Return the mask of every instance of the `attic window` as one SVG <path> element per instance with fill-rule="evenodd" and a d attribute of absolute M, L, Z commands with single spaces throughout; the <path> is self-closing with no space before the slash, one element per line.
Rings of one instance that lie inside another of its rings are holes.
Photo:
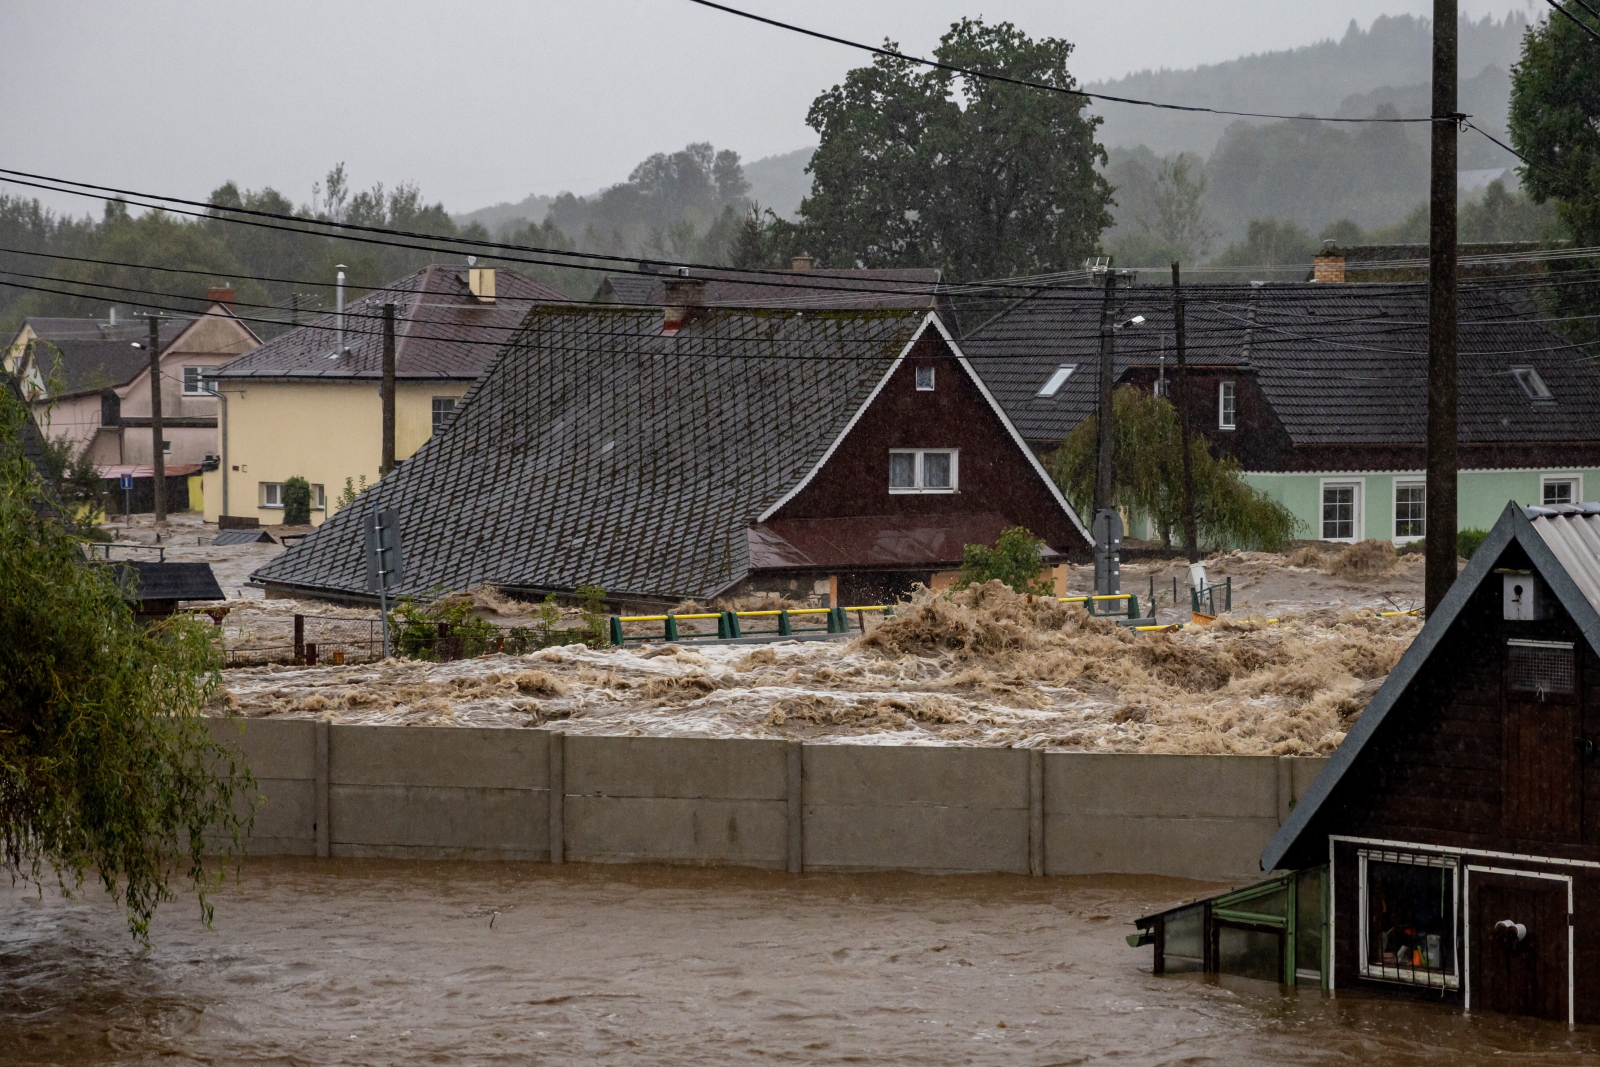
<path fill-rule="evenodd" d="M 916 390 L 921 391 L 933 391 L 935 387 L 935 368 L 931 366 L 917 366 L 915 374 Z"/>
<path fill-rule="evenodd" d="M 1058 367 L 1038 390 L 1037 396 L 1043 398 L 1053 397 L 1066 382 L 1075 370 L 1077 365 L 1065 364 Z"/>
<path fill-rule="evenodd" d="M 891 494 L 930 493 L 954 493 L 958 487 L 958 449 L 933 449 L 927 450 L 893 449 L 889 455 L 889 490 Z"/>
<path fill-rule="evenodd" d="M 1528 397 L 1536 401 L 1553 399 L 1553 395 L 1542 379 L 1536 369 L 1530 366 L 1518 366 L 1510 368 L 1511 373 Z"/>
<path fill-rule="evenodd" d="M 1510 690 L 1539 694 L 1541 699 L 1546 694 L 1572 694 L 1575 690 L 1575 666 L 1574 645 L 1569 642 L 1562 642 L 1509 639 L 1507 643 L 1508 662 L 1507 685 Z"/>

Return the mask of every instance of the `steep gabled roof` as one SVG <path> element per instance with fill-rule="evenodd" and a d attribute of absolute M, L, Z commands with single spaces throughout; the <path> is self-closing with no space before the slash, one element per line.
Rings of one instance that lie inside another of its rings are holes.
<path fill-rule="evenodd" d="M 824 309 L 909 308 L 932 309 L 940 306 L 939 289 L 943 273 L 935 268 L 887 268 L 883 269 L 830 269 L 771 271 L 755 274 L 745 271 L 696 270 L 696 276 L 707 278 L 705 301 L 708 306 Z M 664 279 L 645 275 L 611 275 L 602 282 L 597 298 L 634 306 L 659 306 L 665 301 Z"/>
<path fill-rule="evenodd" d="M 396 373 L 399 378 L 471 380 L 481 375 L 536 302 L 566 302 L 558 291 L 503 267 L 496 271 L 496 301 L 483 304 L 470 294 L 466 267 L 432 265 L 346 305 L 346 354 L 339 354 L 337 319 L 332 313 L 317 316 L 306 325 L 271 340 L 219 369 L 215 377 L 226 380 L 260 378 L 321 379 L 380 378 L 382 373 L 383 305 L 396 304 Z"/>
<path fill-rule="evenodd" d="M 52 395 L 66 396 L 126 385 L 149 367 L 149 353 L 145 348 L 133 348 L 134 341 L 143 344 L 148 336 L 148 326 L 143 320 L 123 320 L 112 326 L 104 320 L 59 318 L 28 318 L 24 323 L 36 336 L 28 356 L 28 363 L 37 370 L 40 381 L 48 385 L 52 375 L 60 371 L 60 389 Z M 187 320 L 166 320 L 159 324 L 157 337 L 164 353 L 190 324 Z"/>
<path fill-rule="evenodd" d="M 1291 854 L 1325 855 L 1325 841 L 1314 840 L 1317 815 L 1426 664 L 1482 582 L 1492 574 L 1506 548 L 1515 542 L 1525 551 L 1533 567 L 1596 651 L 1600 653 L 1600 504 L 1521 508 L 1510 502 L 1496 524 L 1309 789 L 1262 853 L 1261 864 L 1264 870 L 1276 869 Z"/>
<path fill-rule="evenodd" d="M 1421 444 L 1426 430 L 1426 287 L 1414 284 L 1285 284 L 1184 286 L 1188 364 L 1194 367 L 1235 367 L 1254 374 L 1276 417 L 1295 444 Z M 1600 441 L 1600 368 L 1580 358 L 1571 344 L 1489 287 L 1471 287 L 1460 293 L 1461 440 L 1471 443 Z M 1103 289 L 1048 290 L 1018 303 L 965 336 L 962 346 L 1028 440 L 1059 441 L 1094 410 Z M 1171 289 L 1142 285 L 1117 292 L 1117 319 L 1143 315 L 1147 322 L 1118 332 L 1116 373 L 1157 364 L 1164 352 L 1169 373 L 1175 362 Z M 1509 370 L 1514 366 L 1533 366 L 1553 394 L 1550 402 L 1532 401 Z M 1052 399 L 1036 395 L 1051 373 L 1063 363 L 1079 367 Z"/>
<path fill-rule="evenodd" d="M 660 310 L 546 305 L 530 312 L 527 324 L 470 392 L 453 422 L 399 469 L 254 575 L 259 580 L 317 592 L 363 595 L 366 584 L 358 516 L 370 506 L 399 508 L 406 548 L 406 593 L 463 588 L 486 583 L 524 589 L 568 591 L 592 583 L 619 597 L 709 597 L 739 581 L 750 569 L 747 528 L 820 461 L 934 316 L 912 310 L 804 311 L 705 309 L 673 336 L 663 336 Z"/>

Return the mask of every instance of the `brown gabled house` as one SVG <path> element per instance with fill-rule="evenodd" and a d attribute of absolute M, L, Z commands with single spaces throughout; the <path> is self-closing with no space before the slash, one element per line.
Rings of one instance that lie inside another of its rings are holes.
<path fill-rule="evenodd" d="M 366 577 L 355 523 L 367 506 L 396 507 L 405 533 L 406 593 L 494 585 L 527 596 L 600 585 L 613 603 L 654 604 L 771 592 L 825 606 L 876 602 L 959 568 L 966 543 L 992 543 L 1007 527 L 1023 525 L 1046 541 L 1048 565 L 1088 555 L 1087 532 L 936 315 L 920 309 L 739 309 L 706 307 L 698 279 L 671 279 L 665 308 L 538 307 L 472 390 L 451 425 L 364 497 L 254 575 L 275 595 L 363 597 Z"/>

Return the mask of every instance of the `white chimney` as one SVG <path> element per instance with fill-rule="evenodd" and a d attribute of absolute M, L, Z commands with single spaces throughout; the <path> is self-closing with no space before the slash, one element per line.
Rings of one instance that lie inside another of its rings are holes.
<path fill-rule="evenodd" d="M 345 339 L 344 288 L 346 277 L 345 273 L 346 265 L 338 263 L 336 281 L 336 318 L 338 334 L 338 353 L 342 354 L 346 348 Z"/>
<path fill-rule="evenodd" d="M 114 328 L 117 324 L 117 309 L 115 305 L 109 307 L 109 320 L 108 325 Z"/>

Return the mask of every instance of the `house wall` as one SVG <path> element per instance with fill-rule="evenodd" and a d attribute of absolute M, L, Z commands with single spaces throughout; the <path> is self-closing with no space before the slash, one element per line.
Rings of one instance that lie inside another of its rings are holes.
<path fill-rule="evenodd" d="M 1394 541 L 1394 497 L 1396 481 L 1422 481 L 1426 475 L 1422 469 L 1407 471 L 1322 471 L 1283 473 L 1267 471 L 1245 471 L 1244 481 L 1288 507 L 1304 526 L 1299 536 L 1320 539 L 1322 486 L 1325 481 L 1357 482 L 1362 485 L 1361 537 Z M 1580 478 L 1581 499 L 1593 499 L 1600 490 L 1600 467 L 1547 467 L 1506 470 L 1463 470 L 1458 476 L 1458 529 L 1491 529 L 1510 500 L 1526 506 L 1542 503 L 1543 479 L 1556 476 Z"/>
<path fill-rule="evenodd" d="M 323 486 L 330 504 L 344 488 L 346 478 L 376 483 L 382 448 L 382 406 L 375 380 L 332 380 L 312 382 L 234 381 L 226 382 L 226 454 L 224 464 L 228 514 L 259 517 L 264 526 L 281 523 L 282 509 L 261 507 L 261 482 L 282 482 L 296 475 Z M 432 435 L 432 397 L 462 397 L 470 385 L 469 381 L 401 382 L 396 389 L 396 457 L 402 461 L 416 452 Z M 223 511 L 222 485 L 205 494 L 207 521 L 213 521 Z M 314 509 L 311 520 L 318 525 L 327 515 Z"/>
<path fill-rule="evenodd" d="M 102 421 L 102 402 L 100 393 L 93 393 L 58 398 L 50 402 L 38 402 L 33 405 L 34 416 L 42 434 L 52 439 L 64 436 L 71 440 L 74 453 L 80 451 L 85 444 L 95 439 L 100 430 Z M 102 459 L 97 455 L 95 461 L 105 463 L 125 462 L 119 458 Z M 95 452 L 107 451 L 102 447 Z"/>
<path fill-rule="evenodd" d="M 996 512 L 1029 529 L 1056 550 L 1081 553 L 1087 544 L 975 384 L 961 368 L 942 339 L 930 330 L 913 348 L 820 471 L 772 518 L 787 519 L 880 515 L 908 516 L 984 512 Z M 959 448 L 957 493 L 891 494 L 889 490 L 889 450 L 897 448 Z M 935 368 L 935 390 L 917 391 L 914 375 L 919 365 Z"/>

